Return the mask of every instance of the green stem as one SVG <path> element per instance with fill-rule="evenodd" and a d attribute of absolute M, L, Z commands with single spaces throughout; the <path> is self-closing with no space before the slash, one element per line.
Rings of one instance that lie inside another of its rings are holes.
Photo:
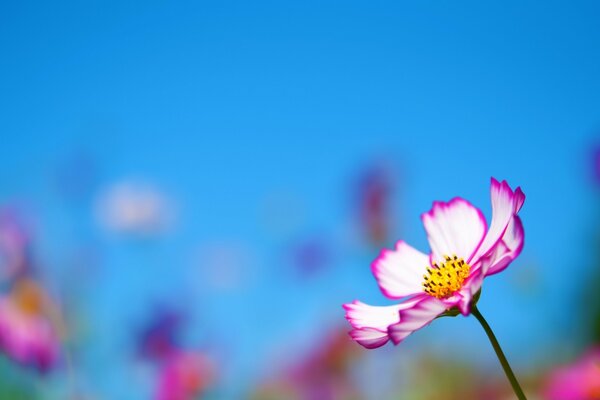
<path fill-rule="evenodd" d="M 525 395 L 518 382 L 502 350 L 490 326 L 479 311 L 476 306 L 472 306 L 471 312 L 477 319 L 480 323 L 485 331 L 491 343 L 502 366 L 507 377 L 511 384 L 513 389 L 519 400 L 527 400 Z"/>

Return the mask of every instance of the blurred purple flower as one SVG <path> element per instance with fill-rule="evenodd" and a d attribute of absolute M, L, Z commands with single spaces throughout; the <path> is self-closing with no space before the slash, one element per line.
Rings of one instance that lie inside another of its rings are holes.
<path fill-rule="evenodd" d="M 165 360 L 178 350 L 177 339 L 178 332 L 181 327 L 183 322 L 183 318 L 181 314 L 173 310 L 168 309 L 164 309 L 157 312 L 154 316 L 152 321 L 144 328 L 140 334 L 139 345 L 139 349 L 140 355 L 146 358 L 157 361 L 161 361 Z"/>
<path fill-rule="evenodd" d="M 330 247 L 325 239 L 318 237 L 313 237 L 308 239 L 296 242 L 291 247 L 289 257 L 292 265 L 295 271 L 304 277 L 309 277 L 325 269 L 331 262 L 332 256 Z"/>
<path fill-rule="evenodd" d="M 600 146 L 596 145 L 593 150 L 592 156 L 593 166 L 593 171 L 594 179 L 595 177 L 597 183 L 600 183 Z"/>
<path fill-rule="evenodd" d="M 24 224 L 15 210 L 11 208 L 0 208 L 0 280 L 12 279 L 25 273 L 29 267 L 29 244 L 30 238 L 24 227 Z"/>
<path fill-rule="evenodd" d="M 596 400 L 600 399 L 600 346 L 589 350 L 581 357 L 573 363 L 556 369 L 550 373 L 546 380 L 543 391 L 544 397 L 550 400 Z"/>

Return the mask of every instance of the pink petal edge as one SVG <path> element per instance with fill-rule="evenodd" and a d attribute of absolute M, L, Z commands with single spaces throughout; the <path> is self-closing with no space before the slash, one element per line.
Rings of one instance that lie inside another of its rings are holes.
<path fill-rule="evenodd" d="M 471 265 L 479 265 L 480 259 L 490 254 L 502 239 L 512 219 L 521 208 L 525 200 L 525 196 L 520 186 L 513 192 L 505 179 L 501 182 L 492 177 L 491 179 L 490 194 L 492 205 L 492 220 L 490 224 L 490 228 L 487 232 L 484 239 L 476 250 L 470 261 Z"/>
<path fill-rule="evenodd" d="M 373 328 L 364 328 L 360 329 L 354 329 L 349 332 L 350 337 L 355 341 L 364 347 L 368 349 L 372 349 L 380 347 L 384 345 L 389 341 L 389 337 L 387 332 L 382 332 L 377 330 Z"/>
<path fill-rule="evenodd" d="M 388 331 L 389 326 L 400 321 L 400 311 L 412 307 L 417 303 L 421 301 L 427 296 L 422 294 L 398 304 L 389 306 L 372 306 L 362 302 L 355 300 L 351 303 L 344 304 L 343 307 L 346 311 L 346 318 L 354 328 L 349 333 L 353 340 L 367 348 L 374 348 L 382 346 L 389 340 Z"/>
<path fill-rule="evenodd" d="M 524 246 L 524 230 L 521 218 L 515 215 L 509 224 L 501 240 L 497 245 L 502 251 L 498 251 L 499 254 L 492 254 L 494 255 L 493 259 L 489 260 L 489 265 L 484 266 L 485 276 L 490 276 L 499 273 L 508 267 L 512 261 L 519 256 Z"/>
<path fill-rule="evenodd" d="M 400 321 L 388 327 L 388 334 L 393 343 L 397 345 L 400 343 L 413 332 L 427 325 L 447 309 L 446 305 L 441 301 L 434 297 L 427 296 L 421 300 L 417 302 L 411 307 L 400 311 Z"/>

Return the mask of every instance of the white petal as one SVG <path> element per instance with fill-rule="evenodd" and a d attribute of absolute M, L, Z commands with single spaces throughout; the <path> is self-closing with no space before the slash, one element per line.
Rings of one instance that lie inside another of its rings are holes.
<path fill-rule="evenodd" d="M 384 249 L 376 260 L 371 265 L 372 271 L 384 295 L 393 299 L 397 299 L 423 292 L 422 284 L 424 275 L 429 264 L 429 257 L 410 246 L 403 241 L 397 242 L 395 250 L 390 250 Z"/>
<path fill-rule="evenodd" d="M 455 255 L 464 258 L 467 263 L 483 239 L 486 231 L 486 221 L 481 211 L 462 198 L 456 198 L 448 202 L 434 202 L 432 209 L 421 216 L 432 251 L 432 261 L 443 261 L 443 257 Z"/>
<path fill-rule="evenodd" d="M 400 311 L 400 321 L 388 327 L 388 333 L 394 344 L 398 344 L 413 332 L 427 325 L 435 319 L 435 318 L 446 310 L 446 306 L 443 302 L 436 298 L 427 296 L 423 298 L 411 307 Z"/>
<path fill-rule="evenodd" d="M 389 326 L 400 321 L 400 310 L 412 307 L 424 298 L 423 296 L 418 296 L 402 303 L 390 306 L 372 306 L 356 300 L 343 306 L 346 311 L 346 317 L 354 329 L 350 332 L 350 336 L 356 341 L 363 346 L 370 349 L 382 346 L 389 341 L 388 330 Z"/>
<path fill-rule="evenodd" d="M 346 311 L 346 317 L 353 327 L 358 328 L 368 327 L 377 329 L 387 331 L 388 326 L 400 320 L 399 311 L 410 307 L 420 300 L 418 299 L 412 299 L 399 304 L 388 306 L 372 306 L 356 300 L 343 306 Z"/>

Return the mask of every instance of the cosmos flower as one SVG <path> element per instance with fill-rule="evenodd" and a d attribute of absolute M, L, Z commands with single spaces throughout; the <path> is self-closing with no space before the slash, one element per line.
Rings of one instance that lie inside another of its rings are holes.
<path fill-rule="evenodd" d="M 41 288 L 32 281 L 23 279 L 16 283 L 10 295 L 0 297 L 0 350 L 17 362 L 24 365 L 35 367 L 41 371 L 45 371 L 55 365 L 58 359 L 60 343 L 56 329 L 52 321 L 45 313 L 48 303 Z"/>
<path fill-rule="evenodd" d="M 391 299 L 402 300 L 399 304 L 381 307 L 373 306 L 357 301 L 344 305 L 346 317 L 352 326 L 351 337 L 366 348 L 379 347 L 390 341 L 397 345 L 413 332 L 427 325 L 440 315 L 457 310 L 464 315 L 470 315 L 472 298 L 479 292 L 484 278 L 502 271 L 519 255 L 523 246 L 524 234 L 522 223 L 517 214 L 526 198 L 519 187 L 514 192 L 505 181 L 499 182 L 492 177 L 491 186 L 492 218 L 489 229 L 481 211 L 462 198 L 457 197 L 448 202 L 434 202 L 431 210 L 421 216 L 431 249 L 429 255 L 420 252 L 403 241 L 398 241 L 394 250 L 384 249 L 372 265 L 372 271 L 384 295 Z"/>
<path fill-rule="evenodd" d="M 544 398 L 551 400 L 589 400 L 600 399 L 600 348 L 593 348 L 572 364 L 554 370 L 547 378 L 544 388 Z"/>

